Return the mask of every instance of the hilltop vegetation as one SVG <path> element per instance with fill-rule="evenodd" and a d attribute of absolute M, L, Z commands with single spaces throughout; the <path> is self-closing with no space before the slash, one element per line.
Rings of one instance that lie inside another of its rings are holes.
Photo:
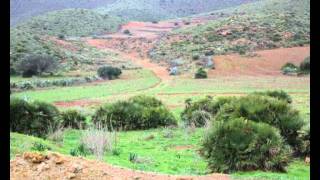
<path fill-rule="evenodd" d="M 169 62 L 177 58 L 182 59 L 185 64 L 192 62 L 192 56 L 216 55 L 229 53 L 250 54 L 251 51 L 262 49 L 267 49 L 285 47 L 302 46 L 309 43 L 310 39 L 309 33 L 310 31 L 310 2 L 307 0 L 300 1 L 296 0 L 282 0 L 278 1 L 272 0 L 265 0 L 260 2 L 251 3 L 234 8 L 218 11 L 211 12 L 210 15 L 218 15 L 221 17 L 216 20 L 211 21 L 206 24 L 183 29 L 179 29 L 164 37 L 150 53 L 151 57 L 156 61 L 162 61 Z"/>
<path fill-rule="evenodd" d="M 104 13 L 108 13 L 116 15 L 129 20 L 134 20 L 147 21 L 160 20 L 164 19 L 181 17 L 190 15 L 200 13 L 211 11 L 239 5 L 244 3 L 256 1 L 254 0 L 247 1 L 243 0 L 226 0 L 222 1 L 218 0 L 203 0 L 199 1 L 189 0 L 133 0 L 119 0 L 106 7 L 97 8 L 98 11 Z"/>
<path fill-rule="evenodd" d="M 69 36 L 86 36 L 106 32 L 111 32 L 116 31 L 121 22 L 119 18 L 106 15 L 102 15 L 91 10 L 81 9 L 64 9 L 66 10 L 55 11 L 31 18 L 31 19 L 17 25 L 16 27 L 17 29 L 30 31 L 42 35 L 51 35 L 56 36 L 60 35 Z"/>
<path fill-rule="evenodd" d="M 107 5 L 108 3 L 112 3 L 116 1 L 117 0 L 62 0 L 64 1 L 58 0 L 10 0 L 10 25 L 14 25 L 33 16 L 36 16 L 51 11 L 60 10 L 68 8 L 87 8 L 89 9 Z"/>
<path fill-rule="evenodd" d="M 83 70 L 96 70 L 97 66 L 104 65 L 110 65 L 118 67 L 133 68 L 137 67 L 132 64 L 128 60 L 120 58 L 117 54 L 109 52 L 99 50 L 93 47 L 85 45 L 83 42 L 76 40 L 65 41 L 61 41 L 54 37 L 43 36 L 16 28 L 12 28 L 10 31 L 10 74 L 16 74 L 16 67 L 18 63 L 22 61 L 23 58 L 30 54 L 49 55 L 57 59 L 59 63 L 59 68 L 61 72 L 66 71 L 82 69 Z"/>

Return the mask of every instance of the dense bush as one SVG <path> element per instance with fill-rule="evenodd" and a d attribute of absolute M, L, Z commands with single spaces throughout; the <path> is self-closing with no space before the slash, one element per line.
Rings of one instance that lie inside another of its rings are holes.
<path fill-rule="evenodd" d="M 296 149 L 298 144 L 298 132 L 304 124 L 304 123 L 298 111 L 293 109 L 287 102 L 273 98 L 265 96 L 255 95 L 247 95 L 249 96 L 242 97 L 223 106 L 217 114 L 214 120 L 217 121 L 224 121 L 231 120 L 235 118 L 242 117 L 253 121 L 266 123 L 279 129 L 281 134 L 289 145 Z"/>
<path fill-rule="evenodd" d="M 282 90 L 276 91 L 278 90 L 274 90 L 274 91 L 256 92 L 252 93 L 258 95 L 264 95 L 276 98 L 280 100 L 283 100 L 289 103 L 292 103 L 292 99 L 289 94 Z"/>
<path fill-rule="evenodd" d="M 310 125 L 309 123 L 307 124 L 301 128 L 301 130 L 297 133 L 299 133 L 298 138 L 299 138 L 299 142 L 298 155 L 305 156 L 310 156 Z"/>
<path fill-rule="evenodd" d="M 114 79 L 118 78 L 122 72 L 121 69 L 120 69 L 116 67 L 106 66 L 102 66 L 104 67 L 100 67 L 97 72 L 99 76 L 100 77 L 104 79 L 106 79 L 107 78 L 111 80 Z"/>
<path fill-rule="evenodd" d="M 42 102 L 38 102 L 38 101 L 31 103 L 21 99 L 13 98 L 10 101 L 10 131 L 41 137 L 45 137 L 49 131 L 58 127 L 59 122 L 58 115 L 58 111 L 56 107 L 50 104 Z"/>
<path fill-rule="evenodd" d="M 76 110 L 67 110 L 61 113 L 61 118 L 62 122 L 61 122 L 63 127 L 68 127 L 76 129 L 80 129 L 85 128 L 86 122 L 85 123 L 86 117 Z"/>
<path fill-rule="evenodd" d="M 197 54 L 194 54 L 192 57 L 193 60 L 197 60 L 201 57 Z"/>
<path fill-rule="evenodd" d="M 207 78 L 207 73 L 203 68 L 199 68 L 195 74 L 195 78 L 198 79 L 202 79 Z"/>
<path fill-rule="evenodd" d="M 290 62 L 286 63 L 286 64 L 282 66 L 281 70 L 283 74 L 296 73 L 298 72 L 298 67 L 292 63 L 288 63 Z"/>
<path fill-rule="evenodd" d="M 263 170 L 284 171 L 289 161 L 290 147 L 285 145 L 277 129 L 267 124 L 261 122 L 257 123 L 243 118 L 237 118 L 224 122 L 216 122 L 208 129 L 202 145 L 201 153 L 207 160 L 209 169 L 213 172 L 219 172 L 228 173 L 236 171 Z"/>
<path fill-rule="evenodd" d="M 308 58 L 305 58 L 303 62 L 300 63 L 300 67 L 299 67 L 301 72 L 308 73 L 310 72 L 310 57 L 306 57 Z"/>
<path fill-rule="evenodd" d="M 56 70 L 58 66 L 56 59 L 48 55 L 29 55 L 27 56 L 21 60 L 17 66 L 18 71 L 19 71 L 22 73 L 23 77 L 30 77 L 34 75 L 42 75 L 42 73 L 47 72 L 45 73 L 50 73 Z"/>
<path fill-rule="evenodd" d="M 125 34 L 130 35 L 132 33 L 127 29 L 122 32 Z"/>
<path fill-rule="evenodd" d="M 231 101 L 236 98 L 230 97 L 221 97 L 214 99 L 213 98 L 209 96 L 194 102 L 188 101 L 186 101 L 186 106 L 182 113 L 181 114 L 181 119 L 189 126 L 192 122 L 193 123 L 198 127 L 204 126 L 209 116 L 209 120 L 210 119 L 215 116 L 221 107 L 225 104 L 231 102 Z M 208 113 L 203 113 L 206 112 Z"/>
<path fill-rule="evenodd" d="M 139 96 L 128 99 L 128 101 L 119 101 L 112 104 L 108 104 L 104 106 L 99 108 L 95 113 L 92 119 L 94 123 L 102 123 L 102 125 L 106 125 L 109 129 L 111 128 L 127 130 L 144 129 L 155 128 L 161 126 L 176 125 L 176 121 L 172 113 L 159 101 L 154 98 L 149 97 L 145 96 Z"/>

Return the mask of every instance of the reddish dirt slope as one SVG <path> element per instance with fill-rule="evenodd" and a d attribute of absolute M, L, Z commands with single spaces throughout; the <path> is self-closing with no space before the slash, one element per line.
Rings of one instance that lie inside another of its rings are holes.
<path fill-rule="evenodd" d="M 217 56 L 214 57 L 214 61 L 215 63 L 216 69 L 209 72 L 209 76 L 214 76 L 237 75 L 250 75 L 254 76 L 261 75 L 273 75 L 277 76 L 282 74 L 280 70 L 283 65 L 287 62 L 291 62 L 297 65 L 304 60 L 304 58 L 310 55 L 310 47 L 308 46 L 306 47 L 282 48 L 270 50 L 264 50 L 256 52 L 257 56 L 253 57 L 249 57 L 243 56 L 236 54 Z"/>
<path fill-rule="evenodd" d="M 18 156 L 13 160 L 10 161 L 10 180 L 39 180 L 58 179 L 65 180 L 63 179 L 84 180 L 96 180 L 100 179 L 105 180 L 152 180 L 221 180 L 229 180 L 229 176 L 224 174 L 212 174 L 204 176 L 177 176 L 142 172 L 113 166 L 100 162 L 92 160 L 87 160 L 82 158 L 65 156 L 55 153 L 49 153 L 47 156 L 36 153 L 24 153 L 24 156 Z"/>

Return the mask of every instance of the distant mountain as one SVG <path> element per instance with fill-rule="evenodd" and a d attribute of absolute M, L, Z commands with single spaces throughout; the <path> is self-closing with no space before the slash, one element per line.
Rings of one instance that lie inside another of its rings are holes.
<path fill-rule="evenodd" d="M 15 25 L 15 24 L 33 16 L 37 16 L 37 15 L 52 11 L 65 9 L 70 8 L 85 8 L 90 9 L 108 5 L 109 4 L 114 2 L 117 0 L 10 0 L 10 23 L 11 25 Z"/>
<path fill-rule="evenodd" d="M 156 20 L 186 16 L 199 13 L 235 6 L 245 3 L 252 2 L 258 0 L 10 0 L 10 9 L 11 25 L 14 25 L 22 21 L 31 17 L 46 13 L 47 12 L 71 8 L 76 8 L 95 9 L 99 12 L 121 16 L 123 18 L 129 20 L 140 20 L 147 21 Z"/>

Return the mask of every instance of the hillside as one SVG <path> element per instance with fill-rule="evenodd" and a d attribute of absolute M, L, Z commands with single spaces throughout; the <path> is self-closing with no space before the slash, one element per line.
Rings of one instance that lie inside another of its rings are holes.
<path fill-rule="evenodd" d="M 287 47 L 302 46 L 309 43 L 310 22 L 310 2 L 307 0 L 264 0 L 264 1 L 246 4 L 238 7 L 207 13 L 206 15 L 218 15 L 222 17 L 204 24 L 176 30 L 164 37 L 158 42 L 156 47 L 149 53 L 152 59 L 157 62 L 165 62 L 169 63 L 173 60 L 178 59 L 190 68 L 190 62 L 192 63 L 192 57 L 199 56 L 210 55 L 214 54 L 219 55 L 230 53 L 237 53 L 250 55 L 252 51 L 263 49 L 269 49 L 283 47 Z M 198 60 L 194 57 L 194 61 Z"/>
<path fill-rule="evenodd" d="M 52 35 L 56 36 L 60 35 L 69 36 L 86 36 L 104 32 L 111 32 L 117 30 L 118 26 L 121 22 L 119 18 L 106 15 L 102 15 L 91 10 L 81 9 L 66 9 L 62 10 L 50 12 L 43 15 L 34 17 L 16 26 L 16 28 L 21 30 L 34 32 L 39 35 Z"/>
<path fill-rule="evenodd" d="M 31 17 L 46 13 L 52 11 L 65 9 L 70 8 L 87 8 L 89 9 L 107 5 L 110 3 L 117 1 L 115 0 L 62 0 L 64 1 L 58 0 L 10 0 L 10 24 L 13 25 L 17 24 L 17 23 L 27 19 Z"/>
<path fill-rule="evenodd" d="M 23 57 L 29 54 L 47 54 L 54 57 L 58 59 L 60 63 L 60 70 L 63 71 L 78 70 L 80 69 L 85 71 L 90 70 L 96 70 L 96 67 L 105 64 L 113 65 L 119 67 L 124 66 L 127 68 L 132 68 L 136 67 L 129 61 L 118 56 L 118 54 L 99 50 L 96 48 L 86 45 L 77 39 L 73 40 L 64 41 L 52 36 L 44 36 L 36 35 L 36 33 L 32 33 L 29 31 L 24 31 L 13 27 L 10 31 L 10 70 L 11 74 L 15 74 L 15 65 L 21 61 Z"/>
<path fill-rule="evenodd" d="M 256 1 L 257 0 L 226 0 L 222 1 L 218 0 L 202 0 L 198 1 L 190 0 L 119 0 L 106 7 L 97 8 L 98 12 L 111 14 L 119 16 L 128 20 L 135 20 L 146 21 L 159 20 L 171 18 L 176 18 L 210 11 L 214 10 L 223 9 L 229 7 L 236 6 L 245 3 Z"/>
<path fill-rule="evenodd" d="M 202 0 L 198 1 L 188 0 L 67 0 L 63 1 L 57 0 L 10 0 L 10 18 L 11 16 L 10 24 L 14 25 L 32 17 L 44 14 L 48 12 L 72 8 L 97 9 L 98 12 L 106 13 L 120 16 L 128 20 L 137 20 L 148 21 L 180 17 L 224 8 L 238 5 L 244 3 L 251 2 L 257 0 L 226 0 L 222 1 L 218 0 Z"/>

